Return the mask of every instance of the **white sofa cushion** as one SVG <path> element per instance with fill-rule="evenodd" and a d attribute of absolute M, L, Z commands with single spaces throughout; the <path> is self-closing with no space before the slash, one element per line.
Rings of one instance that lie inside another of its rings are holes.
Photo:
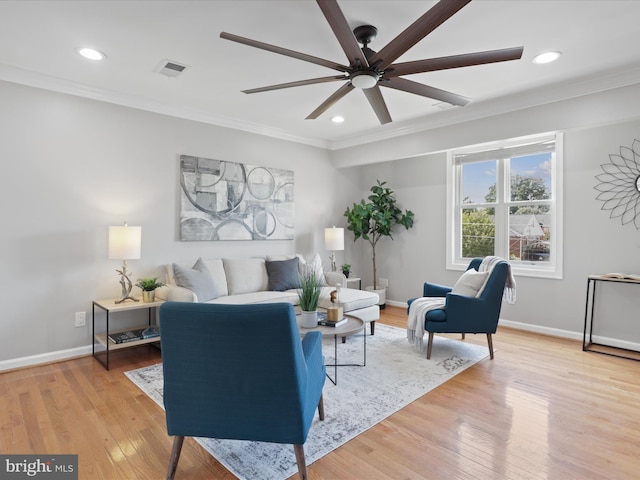
<path fill-rule="evenodd" d="M 308 270 L 315 272 L 315 277 L 320 280 L 321 285 L 327 285 L 325 278 L 321 259 L 319 254 L 316 253 L 315 255 L 308 259 L 301 258 L 300 263 L 300 271 L 302 275 Z"/>
<path fill-rule="evenodd" d="M 264 291 L 268 291 L 268 277 L 264 258 L 235 258 L 233 259 L 223 259 L 224 270 L 226 274 L 229 295 L 236 295 L 246 293 Z"/>
<path fill-rule="evenodd" d="M 262 291 L 239 294 L 225 297 L 221 297 L 206 303 L 223 304 L 244 304 L 267 303 L 285 302 L 295 305 L 298 303 L 298 296 L 296 290 L 282 292 L 276 291 Z"/>
<path fill-rule="evenodd" d="M 369 291 L 345 288 L 341 288 L 338 299 L 340 304 L 343 308 L 344 312 L 349 312 L 374 305 L 377 305 L 379 298 L 377 294 Z M 330 292 L 336 289 L 332 287 L 323 287 L 321 297 L 319 304 L 321 308 L 327 308 L 332 306 L 330 299 Z"/>
<path fill-rule="evenodd" d="M 204 263 L 208 268 L 212 278 L 214 286 L 219 296 L 225 296 L 229 294 L 228 288 L 227 279 L 224 268 L 222 259 L 203 259 Z"/>

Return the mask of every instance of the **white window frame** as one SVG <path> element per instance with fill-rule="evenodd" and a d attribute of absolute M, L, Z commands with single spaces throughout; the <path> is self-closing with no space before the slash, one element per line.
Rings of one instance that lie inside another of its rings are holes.
<path fill-rule="evenodd" d="M 462 257 L 461 252 L 462 172 L 461 164 L 456 164 L 456 155 L 467 154 L 477 154 L 502 148 L 512 148 L 522 145 L 555 140 L 555 154 L 552 158 L 550 217 L 551 239 L 549 262 L 536 262 L 516 261 L 512 262 L 513 274 L 525 276 L 562 279 L 563 275 L 563 164 L 563 135 L 559 132 L 551 132 L 543 134 L 521 137 L 454 149 L 447 152 L 447 196 L 446 200 L 447 236 L 446 253 L 448 270 L 465 270 L 471 259 Z M 504 196 L 506 190 L 505 186 L 509 185 L 510 173 L 505 167 L 506 161 L 501 160 L 497 161 L 496 189 L 496 204 L 489 204 L 495 211 L 495 255 L 509 259 L 509 242 L 508 231 L 509 211 Z"/>

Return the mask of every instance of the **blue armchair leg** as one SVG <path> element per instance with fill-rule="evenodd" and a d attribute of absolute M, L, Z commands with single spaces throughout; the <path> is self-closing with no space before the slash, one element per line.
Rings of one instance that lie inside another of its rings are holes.
<path fill-rule="evenodd" d="M 488 333 L 486 334 L 487 336 L 488 344 L 490 355 L 490 359 L 494 360 L 494 355 L 492 338 L 492 334 Z"/>
<path fill-rule="evenodd" d="M 172 480 L 174 479 L 184 440 L 184 436 L 175 436 L 172 451 L 170 456 L 169 467 L 166 478 L 168 480 Z"/>
<path fill-rule="evenodd" d="M 307 474 L 306 463 L 303 445 L 299 444 L 295 444 L 294 447 L 295 455 L 298 468 L 299 475 L 301 480 L 307 480 L 308 476 Z"/>
<path fill-rule="evenodd" d="M 323 396 L 321 394 L 318 405 L 318 410 L 319 418 L 322 422 L 323 421 L 325 417 L 323 400 Z"/>
<path fill-rule="evenodd" d="M 427 332 L 429 333 L 428 338 L 427 354 L 426 358 L 429 359 L 430 359 L 432 350 L 433 339 L 434 333 L 432 332 Z"/>

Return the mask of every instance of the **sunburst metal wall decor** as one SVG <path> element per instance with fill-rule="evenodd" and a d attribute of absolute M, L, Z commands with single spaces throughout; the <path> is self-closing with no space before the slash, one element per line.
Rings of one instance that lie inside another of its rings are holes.
<path fill-rule="evenodd" d="M 604 202 L 601 208 L 603 210 L 610 210 L 610 218 L 620 217 L 623 225 L 633 222 L 636 228 L 640 230 L 640 141 L 635 139 L 631 147 L 620 146 L 618 154 L 609 154 L 610 162 L 600 166 L 604 173 L 595 176 L 600 183 L 594 187 L 599 192 L 596 199 Z"/>

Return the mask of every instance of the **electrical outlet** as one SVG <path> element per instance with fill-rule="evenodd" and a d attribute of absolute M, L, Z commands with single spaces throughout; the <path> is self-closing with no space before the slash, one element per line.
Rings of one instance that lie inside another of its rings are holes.
<path fill-rule="evenodd" d="M 75 327 L 85 327 L 86 325 L 86 312 L 76 312 L 75 315 Z"/>

